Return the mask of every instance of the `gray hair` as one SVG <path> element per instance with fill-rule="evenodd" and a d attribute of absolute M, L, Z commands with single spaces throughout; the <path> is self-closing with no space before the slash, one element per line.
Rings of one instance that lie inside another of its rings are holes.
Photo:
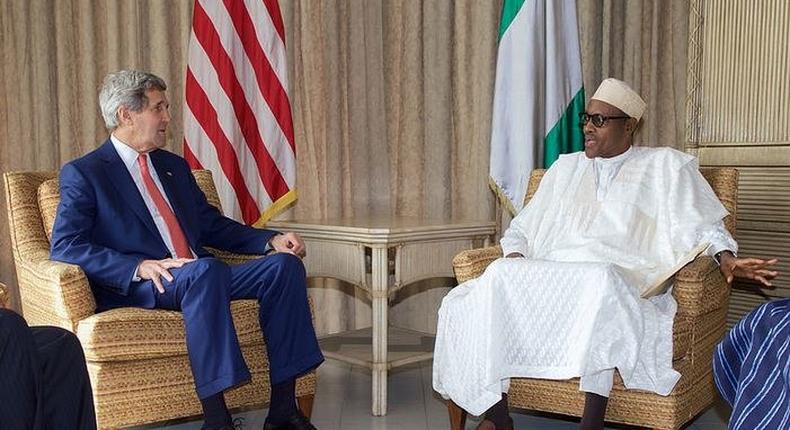
<path fill-rule="evenodd" d="M 149 103 L 145 93 L 150 90 L 166 91 L 167 86 L 163 79 L 151 73 L 133 70 L 122 70 L 117 72 L 108 74 L 105 78 L 99 94 L 99 103 L 102 115 L 107 128 L 113 130 L 118 127 L 119 123 L 117 115 L 118 110 L 123 106 L 135 112 L 140 111 Z"/>

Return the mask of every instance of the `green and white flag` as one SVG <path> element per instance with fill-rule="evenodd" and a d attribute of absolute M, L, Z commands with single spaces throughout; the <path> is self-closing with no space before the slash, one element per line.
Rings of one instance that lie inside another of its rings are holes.
<path fill-rule="evenodd" d="M 584 95 L 575 0 L 505 0 L 501 16 L 493 112 L 490 160 L 490 184 L 504 205 L 515 215 L 522 207 L 531 170 L 538 167 L 548 167 L 563 153 L 583 150 L 583 135 L 578 124 L 578 114 L 584 110 Z"/>

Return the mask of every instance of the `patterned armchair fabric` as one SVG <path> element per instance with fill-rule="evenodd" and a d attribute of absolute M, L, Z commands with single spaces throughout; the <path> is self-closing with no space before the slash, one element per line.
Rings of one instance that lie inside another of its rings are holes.
<path fill-rule="evenodd" d="M 608 405 L 606 417 L 607 421 L 659 429 L 678 429 L 712 404 L 717 395 L 713 381 L 711 364 L 713 350 L 724 334 L 730 289 L 712 258 L 701 256 L 676 273 L 673 294 L 678 304 L 673 331 L 673 366 L 682 376 L 669 397 L 636 390 L 626 390 L 617 372 Z M 514 378 L 511 382 L 508 400 L 510 407 L 541 411 L 580 417 L 584 406 L 584 393 L 579 391 L 579 380 L 559 381 L 536 379 Z M 735 235 L 738 171 L 734 169 L 701 169 L 701 171 L 730 214 L 724 221 L 731 234 Z M 479 276 L 492 261 L 503 256 L 501 247 L 496 246 L 461 252 L 453 259 L 454 269 L 459 283 Z M 451 424 L 453 430 L 463 428 L 465 413 L 452 402 L 448 402 Z M 536 169 L 531 175 L 526 202 L 533 196 L 545 171 Z"/>
<path fill-rule="evenodd" d="M 197 415 L 201 413 L 187 356 L 183 320 L 180 312 L 131 308 L 120 308 L 96 314 L 96 305 L 85 275 L 79 267 L 49 260 L 50 239 L 59 197 L 58 185 L 55 172 L 11 172 L 4 175 L 12 247 L 24 316 L 31 325 L 54 325 L 76 332 L 84 349 L 91 380 L 99 428 L 117 428 Z M 228 407 L 261 407 L 270 401 L 268 363 L 258 321 L 258 306 L 254 300 L 239 300 L 232 303 L 231 310 L 244 357 L 252 374 L 252 382 L 226 392 Z M 302 411 L 309 417 L 315 390 L 315 373 L 311 373 L 297 380 L 296 394 Z M 194 171 L 196 180 L 211 204 L 220 207 L 219 199 L 209 171 Z M 218 256 L 232 265 L 254 257 L 219 252 Z"/>
<path fill-rule="evenodd" d="M 4 308 L 8 307 L 9 303 L 7 288 L 4 283 L 0 283 L 0 308 Z"/>

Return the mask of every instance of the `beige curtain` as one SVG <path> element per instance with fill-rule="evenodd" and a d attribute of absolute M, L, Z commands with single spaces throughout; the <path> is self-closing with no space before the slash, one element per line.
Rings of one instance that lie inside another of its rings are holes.
<path fill-rule="evenodd" d="M 3 60 L 0 68 L 0 171 L 56 170 L 64 163 L 97 147 L 107 136 L 98 108 L 98 89 L 105 73 L 125 68 L 149 69 L 168 81 L 173 117 L 167 148 L 180 152 L 181 140 L 181 107 L 186 49 L 191 22 L 192 0 L 125 0 L 121 1 L 61 0 L 0 0 L 0 50 Z M 7 283 L 12 291 L 12 302 L 18 304 L 6 213 L 6 204 L 4 196 L 0 203 L 0 281 Z"/>
<path fill-rule="evenodd" d="M 280 0 L 287 33 L 291 93 L 298 150 L 298 183 L 300 198 L 292 213 L 297 217 L 385 214 L 443 217 L 495 218 L 494 198 L 487 186 L 488 152 L 497 34 L 501 1 L 464 0 Z M 122 68 L 146 68 L 167 79 L 173 117 L 168 148 L 181 153 L 181 116 L 186 50 L 191 20 L 192 0 L 0 0 L 0 98 L 0 170 L 52 170 L 97 146 L 107 136 L 97 108 L 97 90 L 105 73 Z M 634 84 L 650 103 L 642 135 L 645 143 L 680 146 L 683 134 L 687 5 L 682 1 L 578 1 L 585 82 L 589 95 L 603 76 L 619 76 Z M 334 281 L 314 281 L 311 294 L 316 300 L 319 332 L 333 332 L 368 324 L 371 314 L 365 300 L 353 287 Z M 451 283 L 439 280 L 404 289 L 394 302 L 391 319 L 396 324 L 433 331 L 437 305 Z M 0 281 L 15 285 L 3 198 L 0 210 Z"/>
<path fill-rule="evenodd" d="M 291 93 L 298 146 L 298 184 L 301 196 L 294 215 L 303 218 L 378 215 L 404 215 L 437 218 L 454 217 L 493 218 L 494 199 L 487 187 L 488 146 L 494 75 L 496 36 L 500 6 L 498 2 L 460 1 L 335 1 L 305 0 L 282 3 L 291 60 Z M 341 331 L 370 324 L 370 311 L 366 298 L 351 286 L 330 280 L 314 282 L 313 297 L 320 303 L 319 324 L 326 331 Z M 390 313 L 392 323 L 426 331 L 434 331 L 437 305 L 451 283 L 439 280 L 409 287 L 400 292 Z"/>
<path fill-rule="evenodd" d="M 577 0 L 585 89 L 589 98 L 601 80 L 607 77 L 614 77 L 627 81 L 649 103 L 641 128 L 636 138 L 636 144 L 648 146 L 669 146 L 683 150 L 685 143 L 686 78 L 689 12 L 689 2 L 684 0 L 643 0 L 639 1 L 617 0 Z"/>

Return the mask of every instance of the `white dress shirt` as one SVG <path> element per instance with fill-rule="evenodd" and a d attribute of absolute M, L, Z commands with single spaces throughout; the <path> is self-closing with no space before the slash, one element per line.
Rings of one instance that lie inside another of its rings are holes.
<path fill-rule="evenodd" d="M 176 256 L 175 248 L 165 221 L 148 192 L 143 181 L 142 174 L 137 160 L 139 153 L 123 142 L 112 133 L 110 139 L 114 147 L 130 174 L 148 210 L 152 217 L 158 231 L 169 252 L 172 256 Z M 173 208 L 162 186 L 157 172 L 152 163 L 150 155 L 146 159 L 153 180 L 168 205 Z M 194 258 L 194 251 L 190 250 Z M 135 273 L 135 278 L 137 277 L 137 273 Z"/>

